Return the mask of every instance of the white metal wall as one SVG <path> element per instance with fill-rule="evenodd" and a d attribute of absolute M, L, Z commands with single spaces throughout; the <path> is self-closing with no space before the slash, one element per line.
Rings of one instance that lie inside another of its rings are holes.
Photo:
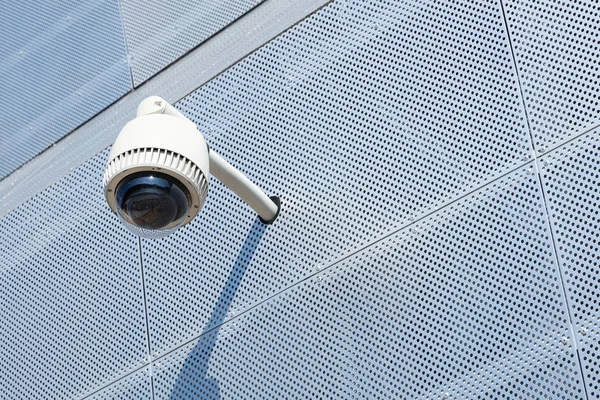
<path fill-rule="evenodd" d="M 102 199 L 100 178 L 106 150 L 0 220 L 3 259 L 0 265 L 2 354 L 12 367 L 0 370 L 0 397 L 169 398 L 539 398 L 594 399 L 600 397 L 599 210 L 599 127 L 597 35 L 600 13 L 597 2 L 526 2 L 477 0 L 472 2 L 335 0 L 175 104 L 203 130 L 210 145 L 284 203 L 281 216 L 273 226 L 263 227 L 249 208 L 213 179 L 206 207 L 194 222 L 164 240 L 140 241 L 123 230 Z"/>

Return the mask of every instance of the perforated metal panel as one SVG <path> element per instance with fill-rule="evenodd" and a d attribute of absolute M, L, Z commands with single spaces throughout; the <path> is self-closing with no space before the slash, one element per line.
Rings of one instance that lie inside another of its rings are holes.
<path fill-rule="evenodd" d="M 519 165 L 530 148 L 500 9 L 496 2 L 478 2 L 461 5 L 355 1 L 333 3 L 274 40 L 176 105 L 199 126 L 213 148 L 272 194 L 280 195 L 284 203 L 280 221 L 265 233 L 229 313 L 234 315 L 308 275 L 333 258 L 341 257 L 376 237 L 399 227 Z M 199 334 L 208 320 L 211 306 L 226 280 L 227 272 L 252 223 L 253 214 L 242 202 L 213 180 L 205 209 L 191 226 L 164 240 L 143 243 L 144 265 L 147 271 L 150 336 L 153 353 L 161 353 Z"/>
<path fill-rule="evenodd" d="M 157 397 L 177 399 L 200 398 L 408 398 L 412 399 L 481 398 L 527 398 L 580 399 L 585 397 L 571 335 L 557 267 L 555 263 L 536 172 L 530 165 L 376 243 L 302 282 L 156 362 L 155 388 Z M 235 276 L 237 265 L 226 269 Z"/>
<path fill-rule="evenodd" d="M 104 389 L 92 395 L 84 398 L 88 400 L 115 399 L 129 400 L 148 399 L 148 400 L 153 399 L 150 372 L 150 368 L 145 368 L 137 372 L 122 379 L 121 379 Z"/>
<path fill-rule="evenodd" d="M 600 3 L 596 0 L 501 0 L 504 4 L 510 33 L 519 70 L 522 87 L 531 127 L 537 149 L 546 149 L 600 124 L 600 98 L 598 87 L 600 80 L 600 65 L 598 61 L 600 14 Z"/>
<path fill-rule="evenodd" d="M 590 399 L 600 398 L 600 227 L 599 223 L 600 203 L 599 189 L 600 185 L 600 130 L 596 130 L 548 155 L 541 160 L 541 169 L 555 236 L 557 248 L 572 311 L 573 322 L 579 343 L 582 365 Z"/>
<path fill-rule="evenodd" d="M 73 398 L 106 384 L 141 365 L 147 360 L 147 348 L 138 243 L 136 238 L 124 232 L 106 205 L 99 179 L 108 154 L 103 152 L 62 180 L 0 220 L 0 324 L 0 350 L 3 366 L 0 370 L 0 398 Z"/>
<path fill-rule="evenodd" d="M 78 126 L 102 110 L 131 89 L 131 79 L 126 60 L 125 44 L 117 0 L 79 1 L 60 0 L 49 2 L 29 1 L 3 2 L 0 17 L 0 115 L 0 179 L 4 177 Z"/>
<path fill-rule="evenodd" d="M 197 123 L 215 149 L 262 187 L 283 199 L 283 212 L 275 224 L 266 228 L 241 200 L 212 179 L 206 206 L 194 222 L 168 238 L 140 243 L 111 214 L 100 190 L 105 151 L 0 221 L 0 356 L 0 398 L 441 398 L 531 398 L 578 399 L 599 397 L 600 308 L 598 286 L 597 165 L 600 132 L 596 131 L 557 149 L 553 148 L 594 123 L 598 96 L 587 87 L 597 76 L 596 64 L 589 64 L 589 43 L 582 44 L 566 57 L 551 58 L 591 34 L 586 24 L 597 19 L 595 3 L 533 3 L 337 0 L 182 100 L 177 107 Z M 198 28 L 177 24 L 171 13 L 156 26 L 176 36 Z M 150 27 L 160 11 L 171 10 L 168 4 L 149 6 L 147 21 L 131 15 L 138 27 Z M 533 160 L 521 89 L 538 151 L 552 148 L 542 159 Z M 159 70 L 176 51 L 154 43 Z M 505 24 L 505 15 L 521 79 L 517 79 Z M 557 74 L 545 82 L 539 73 Z"/>
<path fill-rule="evenodd" d="M 121 6 L 134 84 L 139 85 L 184 54 L 226 26 L 264 0 L 223 0 L 219 1 L 201 0 L 150 1 L 130 0 L 121 0 Z"/>

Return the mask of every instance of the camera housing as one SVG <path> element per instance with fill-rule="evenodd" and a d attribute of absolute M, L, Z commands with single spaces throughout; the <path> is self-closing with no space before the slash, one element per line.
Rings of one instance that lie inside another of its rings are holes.
<path fill-rule="evenodd" d="M 154 113 L 139 116 L 125 126 L 112 147 L 103 179 L 106 200 L 113 212 L 117 214 L 128 229 L 137 235 L 144 237 L 160 237 L 165 236 L 191 221 L 203 206 L 207 197 L 210 168 L 208 147 L 202 135 L 191 121 L 176 116 Z M 166 182 L 171 186 L 167 191 Z M 178 210 L 173 210 L 173 206 L 177 206 Z M 181 201 L 182 195 L 186 202 Z M 184 216 L 181 212 L 185 208 Z"/>
<path fill-rule="evenodd" d="M 111 210 L 117 215 L 128 230 L 137 235 L 146 238 L 156 238 L 166 236 L 193 220 L 206 202 L 210 173 L 246 202 L 256 212 L 263 223 L 270 224 L 277 220 L 282 205 L 278 196 L 269 197 L 243 174 L 208 147 L 205 139 L 194 124 L 162 98 L 153 96 L 141 101 L 137 111 L 137 117 L 124 127 L 113 145 L 103 177 L 105 196 Z"/>

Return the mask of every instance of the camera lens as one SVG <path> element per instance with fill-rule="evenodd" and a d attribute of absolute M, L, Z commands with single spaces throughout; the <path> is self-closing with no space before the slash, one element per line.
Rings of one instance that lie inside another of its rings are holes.
<path fill-rule="evenodd" d="M 155 231 L 170 230 L 181 226 L 185 221 L 191 200 L 188 190 L 173 177 L 162 173 L 155 173 L 141 172 L 130 176 L 118 184 L 116 191 L 116 201 L 118 209 L 118 214 L 125 222 L 143 230 Z"/>

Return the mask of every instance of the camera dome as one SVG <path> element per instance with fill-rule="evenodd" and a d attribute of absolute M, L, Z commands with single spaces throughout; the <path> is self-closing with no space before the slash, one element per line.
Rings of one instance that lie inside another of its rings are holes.
<path fill-rule="evenodd" d="M 184 225 L 192 202 L 190 194 L 186 187 L 169 175 L 152 171 L 154 172 L 141 172 L 130 175 L 119 183 L 116 190 L 116 202 L 117 214 L 127 228 L 135 234 L 140 236 L 153 238 L 165 236 Z"/>
<path fill-rule="evenodd" d="M 270 224 L 278 217 L 281 204 L 276 196 L 269 198 L 261 189 L 235 168 L 212 150 L 208 146 L 195 124 L 160 97 L 152 96 L 142 101 L 138 108 L 137 117 L 125 125 L 113 145 L 108 158 L 103 177 L 104 192 L 108 205 L 130 232 L 145 238 L 154 238 L 166 236 L 193 220 L 202 208 L 207 198 L 210 174 L 213 170 L 215 177 L 248 203 L 259 215 L 263 223 Z"/>

